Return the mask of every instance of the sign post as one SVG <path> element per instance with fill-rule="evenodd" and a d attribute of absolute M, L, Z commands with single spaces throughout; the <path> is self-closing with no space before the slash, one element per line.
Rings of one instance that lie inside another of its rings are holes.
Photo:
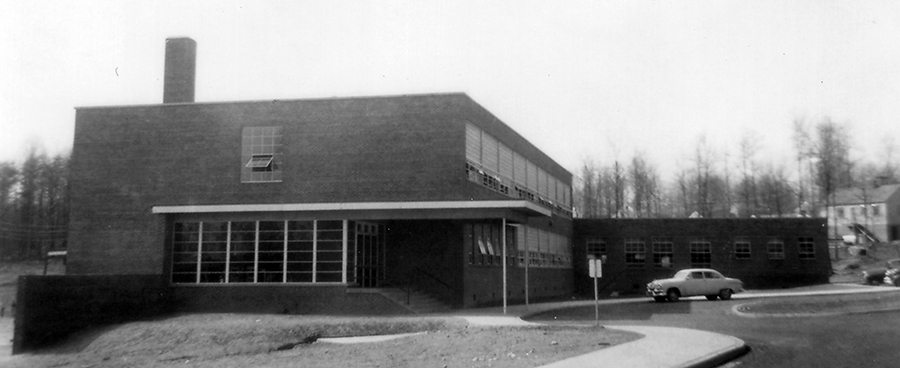
<path fill-rule="evenodd" d="M 598 282 L 598 278 L 602 277 L 602 260 L 592 257 L 588 259 L 589 265 L 589 274 L 591 278 L 593 278 L 594 287 L 595 303 L 595 322 L 596 326 L 599 326 L 599 301 Z"/>

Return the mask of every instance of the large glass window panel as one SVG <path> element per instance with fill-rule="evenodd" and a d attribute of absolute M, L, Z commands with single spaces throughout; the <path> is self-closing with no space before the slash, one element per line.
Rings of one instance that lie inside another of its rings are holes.
<path fill-rule="evenodd" d="M 228 281 L 231 283 L 239 283 L 254 282 L 256 255 L 256 222 L 249 221 L 245 222 L 231 222 L 231 239 L 229 257 L 229 277 Z"/>
<path fill-rule="evenodd" d="M 200 283 L 221 283 L 225 282 L 226 265 L 227 256 L 228 222 L 203 222 L 202 229 L 201 264 Z"/>
<path fill-rule="evenodd" d="M 287 282 L 312 282 L 313 268 L 313 250 L 314 228 L 313 221 L 288 221 L 288 228 L 287 270 Z"/>
<path fill-rule="evenodd" d="M 333 221 L 316 221 L 316 253 L 315 276 L 315 282 L 338 282 L 342 281 L 343 243 L 343 221 L 337 220 Z"/>
<path fill-rule="evenodd" d="M 259 228 L 258 259 L 257 267 L 258 271 L 257 282 L 284 282 L 285 250 L 285 236 L 284 221 L 259 221 Z"/>
<path fill-rule="evenodd" d="M 199 257 L 199 232 L 200 226 L 199 222 L 192 222 L 190 223 L 175 223 L 173 227 L 173 256 L 172 283 L 196 283 Z"/>

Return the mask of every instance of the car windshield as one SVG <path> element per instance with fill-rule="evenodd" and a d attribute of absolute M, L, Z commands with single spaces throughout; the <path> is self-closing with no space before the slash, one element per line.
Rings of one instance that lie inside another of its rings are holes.
<path fill-rule="evenodd" d="M 680 270 L 682 271 L 678 271 L 673 277 L 673 278 L 678 279 L 683 279 L 687 278 L 687 275 L 689 275 L 690 271 L 686 270 Z"/>

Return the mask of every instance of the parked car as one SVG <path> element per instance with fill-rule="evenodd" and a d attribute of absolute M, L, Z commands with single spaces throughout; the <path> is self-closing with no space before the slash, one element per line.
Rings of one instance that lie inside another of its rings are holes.
<path fill-rule="evenodd" d="M 705 296 L 709 301 L 718 298 L 722 300 L 729 300 L 734 293 L 744 292 L 742 280 L 725 277 L 717 271 L 710 269 L 685 269 L 679 271 L 671 278 L 653 281 L 647 284 L 647 294 L 659 302 L 669 301 L 676 302 L 682 297 L 699 296 Z"/>
<path fill-rule="evenodd" d="M 875 285 L 883 283 L 883 282 L 887 283 L 886 278 L 886 273 L 890 270 L 895 270 L 900 268 L 900 259 L 892 259 L 886 262 L 886 266 L 883 268 L 876 268 L 864 271 L 863 273 L 864 283 L 868 285 Z"/>
<path fill-rule="evenodd" d="M 883 282 L 886 284 L 900 287 L 900 268 L 895 268 L 887 270 L 884 277 Z"/>

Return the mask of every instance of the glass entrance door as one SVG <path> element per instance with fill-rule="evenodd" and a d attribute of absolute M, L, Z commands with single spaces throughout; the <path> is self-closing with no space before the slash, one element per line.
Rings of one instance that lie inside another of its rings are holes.
<path fill-rule="evenodd" d="M 355 222 L 356 267 L 356 281 L 360 287 L 379 287 L 384 279 L 385 256 L 384 237 L 384 226 L 380 224 L 371 222 Z"/>

